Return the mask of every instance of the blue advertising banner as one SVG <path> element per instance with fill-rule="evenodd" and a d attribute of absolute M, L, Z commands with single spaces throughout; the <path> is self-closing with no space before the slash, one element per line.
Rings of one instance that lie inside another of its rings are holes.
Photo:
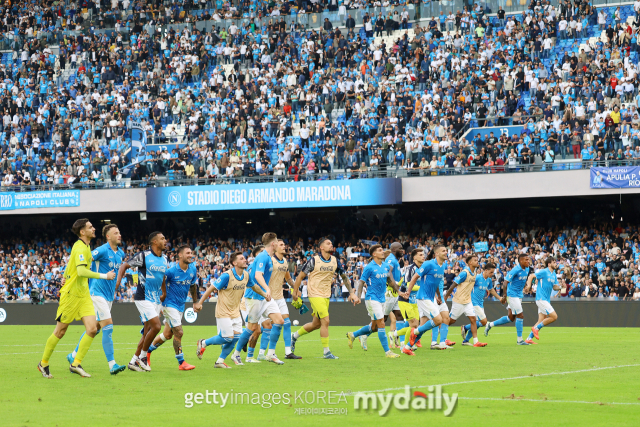
<path fill-rule="evenodd" d="M 229 185 L 217 185 L 147 188 L 147 212 L 167 212 L 258 209 L 326 207 L 382 205 L 401 204 L 401 179 L 383 178 L 381 179 L 364 179 L 324 181 Z"/>
<path fill-rule="evenodd" d="M 489 137 L 490 133 L 493 132 L 493 137 L 499 138 L 504 133 L 508 138 L 514 134 L 520 135 L 524 129 L 525 126 L 517 125 L 515 126 L 492 127 L 472 128 L 465 137 L 466 141 L 470 141 L 474 139 L 476 134 L 480 135 L 481 139 L 485 139 L 485 137 Z"/>
<path fill-rule="evenodd" d="M 621 166 L 619 167 L 592 167 L 590 170 L 590 188 L 640 188 L 640 166 Z"/>
<path fill-rule="evenodd" d="M 80 206 L 80 190 L 64 190 L 60 191 L 19 192 L 18 193 L 12 192 L 0 193 L 0 210 L 10 210 L 36 208 L 71 207 L 75 207 Z"/>

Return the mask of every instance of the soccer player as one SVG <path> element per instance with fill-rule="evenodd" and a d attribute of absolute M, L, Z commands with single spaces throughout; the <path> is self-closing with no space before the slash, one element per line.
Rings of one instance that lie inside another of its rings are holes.
<path fill-rule="evenodd" d="M 556 277 L 557 262 L 554 257 L 548 256 L 545 261 L 546 268 L 539 270 L 529 277 L 524 293 L 528 293 L 530 289 L 534 277 L 538 280 L 538 284 L 536 294 L 536 304 L 538 307 L 538 320 L 537 324 L 531 328 L 531 332 L 526 341 L 530 344 L 536 344 L 533 340 L 534 336 L 539 341 L 539 330 L 548 325 L 556 321 L 558 317 L 550 302 L 552 290 L 557 291 L 561 289 Z"/>
<path fill-rule="evenodd" d="M 472 305 L 477 318 L 476 325 L 478 327 L 483 326 L 487 324 L 486 316 L 484 310 L 483 304 L 487 291 L 497 299 L 501 299 L 493 287 L 492 279 L 496 266 L 491 261 L 484 265 L 484 269 L 482 273 L 477 275 L 473 290 L 471 294 Z M 461 327 L 461 332 L 463 337 L 463 341 L 462 345 L 470 346 L 469 340 L 472 338 L 471 325 L 468 324 Z"/>
<path fill-rule="evenodd" d="M 78 238 L 73 247 L 64 273 L 65 283 L 60 292 L 60 300 L 56 316 L 56 326 L 54 332 L 47 340 L 42 358 L 37 367 L 40 373 L 46 378 L 53 379 L 49 367 L 49 360 L 59 341 L 65 334 L 69 324 L 75 320 L 82 320 L 85 326 L 85 333 L 80 342 L 79 349 L 70 367 L 70 372 L 78 374 L 85 378 L 91 376 L 82 369 L 81 363 L 89 348 L 97 332 L 97 324 L 95 310 L 89 293 L 88 279 L 114 280 L 115 272 L 101 273 L 92 272 L 90 268 L 92 260 L 91 250 L 89 245 L 91 240 L 95 237 L 95 229 L 88 219 L 78 219 L 73 225 L 71 230 Z"/>
<path fill-rule="evenodd" d="M 249 324 L 249 312 L 247 308 L 247 298 L 252 299 L 254 296 L 261 297 L 261 294 L 257 293 L 257 287 L 254 288 L 255 282 L 251 277 L 252 270 L 255 265 L 255 259 L 264 249 L 264 245 L 256 245 L 251 252 L 254 260 L 246 269 L 249 276 L 249 280 L 243 297 L 240 304 L 240 308 L 246 327 L 243 331 L 243 334 L 247 329 L 251 335 L 248 341 L 241 346 L 237 347 L 233 357 L 240 355 L 240 351 L 244 349 L 244 347 L 248 345 L 245 363 L 260 363 L 254 356 L 255 346 L 261 333 L 261 328 L 256 326 L 254 330 L 252 331 Z M 216 283 L 213 280 L 211 284 Z M 266 295 L 265 290 L 262 291 Z M 269 323 L 269 331 L 271 327 Z"/>
<path fill-rule="evenodd" d="M 396 340 L 399 337 L 403 338 L 401 347 L 403 353 L 412 356 L 414 355 L 414 348 L 406 349 L 404 343 L 409 342 L 411 330 L 419 326 L 419 321 L 420 317 L 416 299 L 420 286 L 414 286 L 408 298 L 404 298 L 403 294 L 407 291 L 406 284 L 410 282 L 417 269 L 419 269 L 425 260 L 425 255 L 424 248 L 416 248 L 411 253 L 412 264 L 407 269 L 401 283 L 398 304 L 403 317 L 408 325 L 401 329 L 397 329 L 391 333 Z"/>
<path fill-rule="evenodd" d="M 411 349 L 425 332 L 441 324 L 443 317 L 436 303 L 435 296 L 439 296 L 440 288 L 441 283 L 444 279 L 445 264 L 447 256 L 447 251 L 444 245 L 436 243 L 427 256 L 425 261 L 415 272 L 408 285 L 403 297 L 407 298 L 409 296 L 419 279 L 423 278 L 417 294 L 416 299 L 421 318 L 424 323 L 420 326 L 411 330 L 409 343 L 405 342 L 405 349 L 411 350 Z"/>
<path fill-rule="evenodd" d="M 131 260 L 123 262 L 119 269 L 117 281 L 119 283 L 127 269 L 134 267 L 138 269 L 138 284 L 134 300 L 144 326 L 137 349 L 128 366 L 131 371 L 150 371 L 151 369 L 147 362 L 147 353 L 150 346 L 161 329 L 159 315 L 162 309 L 162 303 L 166 297 L 166 289 L 165 276 L 168 266 L 167 258 L 163 253 L 166 246 L 166 238 L 160 231 L 150 233 L 148 240 L 150 248 L 135 255 Z"/>
<path fill-rule="evenodd" d="M 177 247 L 178 262 L 168 269 L 165 275 L 166 297 L 162 303 L 165 328 L 154 340 L 147 353 L 147 363 L 150 367 L 150 354 L 166 341 L 173 338 L 173 346 L 180 370 L 194 370 L 195 366 L 188 364 L 184 359 L 181 342 L 183 335 L 183 329 L 181 323 L 185 309 L 185 302 L 190 292 L 195 307 L 198 291 L 198 281 L 197 268 L 194 262 L 195 256 L 189 245 L 181 245 Z"/>
<path fill-rule="evenodd" d="M 293 286 L 292 298 L 296 300 L 301 297 L 300 285 L 304 279 L 308 277 L 307 288 L 307 293 L 312 310 L 312 321 L 302 326 L 293 334 L 291 345 L 294 352 L 296 342 L 299 337 L 319 329 L 323 351 L 323 359 L 339 359 L 330 351 L 329 342 L 329 333 L 328 328 L 330 323 L 328 310 L 331 293 L 331 285 L 334 277 L 337 273 L 349 292 L 348 300 L 358 304 L 361 300 L 356 296 L 341 261 L 333 255 L 335 250 L 332 241 L 326 237 L 319 240 L 319 253 L 309 258 L 298 275 Z"/>
<path fill-rule="evenodd" d="M 398 288 L 392 274 L 392 267 L 384 261 L 384 251 L 381 245 L 377 244 L 370 247 L 369 252 L 372 258 L 372 260 L 364 269 L 359 281 L 356 295 L 359 299 L 363 286 L 367 283 L 367 292 L 365 298 L 365 302 L 370 318 L 372 319 L 371 324 L 365 326 L 353 333 L 351 332 L 347 333 L 349 347 L 353 349 L 353 342 L 357 336 L 371 333 L 377 331 L 379 339 L 387 357 L 392 358 L 399 358 L 400 355 L 392 352 L 389 348 L 385 327 L 383 306 L 385 302 L 385 293 L 388 280 L 395 292 L 398 292 Z M 406 293 L 403 297 L 408 297 Z"/>
<path fill-rule="evenodd" d="M 452 285 L 447 291 L 444 298 L 444 301 L 450 296 L 454 289 L 459 288 L 454 296 L 453 301 L 449 325 L 454 324 L 458 318 L 464 313 L 470 321 L 470 328 L 474 342 L 473 347 L 484 347 L 488 344 L 479 342 L 477 336 L 477 330 L 475 312 L 473 308 L 471 296 L 476 280 L 479 264 L 477 255 L 468 255 L 465 260 L 466 266 L 454 280 Z"/>
<path fill-rule="evenodd" d="M 445 350 L 450 348 L 456 344 L 456 343 L 448 339 L 448 333 L 450 318 L 449 310 L 445 300 L 441 299 L 444 294 L 444 279 L 439 285 L 439 289 L 435 296 L 434 301 L 438 307 L 439 312 L 442 318 L 442 323 L 437 327 L 432 328 L 432 335 L 431 350 Z M 446 259 L 445 264 L 445 270 L 454 264 Z M 438 344 L 438 334 L 440 334 L 440 341 Z M 464 264 L 461 260 L 459 264 Z"/>
<path fill-rule="evenodd" d="M 115 280 L 99 279 L 89 279 L 89 285 L 90 295 L 95 311 L 98 324 L 98 333 L 102 332 L 102 345 L 109 367 L 111 375 L 115 375 L 126 369 L 126 365 L 119 365 L 115 362 L 113 338 L 112 339 L 113 327 L 112 317 L 110 312 L 116 292 L 117 284 Z M 109 224 L 103 227 L 102 234 L 107 243 L 93 250 L 92 255 L 93 262 L 92 270 L 98 273 L 106 273 L 118 269 L 124 257 L 124 252 L 119 246 L 122 240 L 118 226 L 114 224 Z M 84 333 L 77 346 L 73 352 L 67 355 L 67 359 L 71 365 L 77 355 Z"/>
<path fill-rule="evenodd" d="M 208 345 L 222 345 L 221 353 L 213 367 L 218 368 L 230 368 L 224 361 L 240 338 L 242 330 L 242 321 L 240 317 L 240 304 L 247 286 L 253 287 L 258 294 L 266 298 L 268 294 L 258 285 L 251 284 L 249 280 L 249 274 L 245 269 L 249 266 L 242 252 L 234 252 L 229 259 L 232 268 L 222 274 L 206 291 L 199 301 L 194 304 L 194 311 L 199 312 L 202 308 L 203 302 L 207 300 L 212 292 L 218 292 L 218 298 L 215 313 L 217 326 L 219 334 L 211 338 L 198 340 L 197 345 L 197 355 L 200 360 Z M 236 365 L 244 365 L 241 361 Z"/>
<path fill-rule="evenodd" d="M 522 307 L 523 290 L 530 272 L 530 259 L 528 255 L 524 254 L 519 254 L 517 264 L 506 276 L 502 285 L 503 291 L 506 295 L 502 297 L 501 302 L 503 304 L 508 303 L 508 315 L 489 323 L 485 327 L 485 336 L 487 336 L 492 327 L 516 321 L 517 345 L 530 345 L 522 339 L 523 325 L 523 321 L 524 317 Z"/>
<path fill-rule="evenodd" d="M 273 272 L 269 283 L 269 287 L 271 291 L 271 296 L 277 305 L 284 321 L 283 334 L 285 345 L 285 359 L 301 359 L 301 357 L 294 354 L 292 347 L 291 320 L 290 322 L 288 308 L 283 293 L 283 284 L 285 280 L 291 288 L 295 285 L 288 270 L 288 264 L 285 258 L 286 248 L 284 241 L 278 238 L 275 248 L 274 256 L 272 258 L 273 267 Z"/>
<path fill-rule="evenodd" d="M 243 332 L 238 341 L 236 351 L 233 356 L 234 363 L 238 364 L 240 353 L 239 351 L 249 340 L 254 331 L 258 328 L 258 323 L 262 317 L 271 319 L 273 324 L 269 337 L 269 349 L 265 360 L 281 365 L 285 363 L 275 355 L 276 344 L 280 337 L 284 321 L 277 304 L 272 298 L 268 284 L 273 271 L 273 264 L 272 259 L 278 240 L 276 234 L 271 232 L 266 232 L 262 237 L 262 242 L 264 246 L 264 250 L 258 254 L 254 261 L 255 267 L 253 267 L 250 276 L 251 280 L 256 282 L 266 294 L 264 297 L 255 291 L 251 291 L 245 296 L 248 311 L 247 320 L 247 329 Z"/>
<path fill-rule="evenodd" d="M 405 328 L 405 320 L 399 307 L 399 295 L 393 291 L 392 286 L 387 286 L 387 291 L 385 297 L 384 313 L 386 322 L 387 318 L 392 318 L 390 325 L 390 347 L 394 348 L 398 348 L 399 344 L 397 336 L 393 336 L 394 331 Z M 402 272 L 398 261 L 401 259 L 405 252 L 401 243 L 397 242 L 393 242 L 390 246 L 390 253 L 386 256 L 385 260 L 392 268 L 392 274 L 396 284 L 400 283 L 402 279 Z"/>

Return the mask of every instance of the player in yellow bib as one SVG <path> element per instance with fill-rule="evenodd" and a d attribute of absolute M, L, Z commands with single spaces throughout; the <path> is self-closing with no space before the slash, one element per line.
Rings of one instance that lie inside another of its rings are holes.
<path fill-rule="evenodd" d="M 312 309 L 313 320 L 303 326 L 292 335 L 291 350 L 295 352 L 295 345 L 298 338 L 315 330 L 319 329 L 324 352 L 324 359 L 339 359 L 331 353 L 329 346 L 329 315 L 328 310 L 331 293 L 331 285 L 335 275 L 339 274 L 350 295 L 347 299 L 355 304 L 361 300 L 355 294 L 350 281 L 344 270 L 341 262 L 333 255 L 334 247 L 330 239 L 324 238 L 319 241 L 320 253 L 309 258 L 303 267 L 301 272 L 296 279 L 292 293 L 292 298 L 296 300 L 301 297 L 300 286 L 303 280 L 308 277 L 307 292 Z"/>
<path fill-rule="evenodd" d="M 113 280 L 117 276 L 113 270 L 107 273 L 97 273 L 91 271 L 92 257 L 90 242 L 95 236 L 95 229 L 88 219 L 79 219 L 73 224 L 72 231 L 79 239 L 73 246 L 64 274 L 65 282 L 60 292 L 60 301 L 56 316 L 57 325 L 54 331 L 47 341 L 42 359 L 37 368 L 45 378 L 53 378 L 49 369 L 49 360 L 59 341 L 65 334 L 69 324 L 75 320 L 82 320 L 86 328 L 86 332 L 80 341 L 78 351 L 75 358 L 70 366 L 70 372 L 78 374 L 84 377 L 91 377 L 80 365 L 90 346 L 97 332 L 97 323 L 93 303 L 90 297 L 88 282 L 88 278 L 108 280 Z"/>

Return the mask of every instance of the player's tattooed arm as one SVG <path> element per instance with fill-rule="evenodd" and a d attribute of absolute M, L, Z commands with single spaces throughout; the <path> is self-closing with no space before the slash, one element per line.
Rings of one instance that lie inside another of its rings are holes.
<path fill-rule="evenodd" d="M 356 294 L 357 297 L 360 298 L 362 293 L 362 290 L 365 285 L 365 283 L 363 280 L 359 280 L 358 283 Z"/>
<path fill-rule="evenodd" d="M 341 273 L 340 276 L 343 283 L 347 288 L 349 292 L 349 294 L 348 301 L 352 301 L 354 305 L 360 303 L 360 299 L 359 296 L 354 294 L 354 290 L 351 285 L 350 279 L 349 278 L 345 273 Z"/>
<path fill-rule="evenodd" d="M 190 291 L 194 305 L 195 307 L 195 304 L 198 300 L 198 285 L 196 284 L 192 284 L 190 288 Z"/>
<path fill-rule="evenodd" d="M 301 292 L 299 290 L 300 287 L 302 282 L 306 277 L 307 276 L 305 272 L 301 271 L 296 278 L 295 282 L 293 286 L 292 294 L 292 298 L 297 299 L 301 296 Z"/>

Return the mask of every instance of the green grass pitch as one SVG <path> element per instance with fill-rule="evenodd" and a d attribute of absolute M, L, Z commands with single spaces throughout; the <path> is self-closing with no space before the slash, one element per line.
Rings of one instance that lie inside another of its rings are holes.
<path fill-rule="evenodd" d="M 640 421 L 640 358 L 637 329 L 607 328 L 546 328 L 542 330 L 540 344 L 526 347 L 515 345 L 515 327 L 500 327 L 492 330 L 486 348 L 460 347 L 459 327 L 452 326 L 449 338 L 458 342 L 454 349 L 446 351 L 419 350 L 415 357 L 385 358 L 376 334 L 369 337 L 369 350 L 365 353 L 356 340 L 353 350 L 348 348 L 345 333 L 357 327 L 331 327 L 331 348 L 340 360 L 322 360 L 318 331 L 299 339 L 296 351 L 304 359 L 277 366 L 267 362 L 237 367 L 227 358 L 232 370 L 213 369 L 220 347 L 209 346 L 201 362 L 195 355 L 196 340 L 216 334 L 215 327 L 185 326 L 184 351 L 187 361 L 196 366 L 194 371 L 179 371 L 171 343 L 167 343 L 152 355 L 152 373 L 125 371 L 116 376 L 109 375 L 99 334 L 82 365 L 93 377 L 86 380 L 70 373 L 64 356 L 77 344 L 83 326 L 71 326 L 50 360 L 53 380 L 43 379 L 36 368 L 47 338 L 53 330 L 52 326 L 0 326 L 0 349 L 2 426 L 75 426 L 208 425 L 215 424 L 300 426 L 330 424 L 334 426 L 370 426 L 376 422 L 391 425 L 439 422 L 448 425 L 545 425 L 551 423 L 555 426 L 638 425 Z M 436 410 L 391 410 L 383 419 L 373 410 L 355 410 L 353 394 L 341 399 L 340 393 L 397 389 L 394 394 L 407 385 L 427 394 L 429 385 L 441 385 L 444 393 L 459 395 L 456 408 L 449 417 Z M 273 405 L 270 409 L 251 404 L 196 404 L 191 408 L 185 408 L 185 393 L 203 393 L 207 390 L 222 393 L 291 393 L 290 403 Z M 115 361 L 124 365 L 130 360 L 139 337 L 139 327 L 114 325 Z M 333 404 L 294 402 L 295 392 L 335 391 Z M 347 414 L 295 414 L 307 408 L 347 410 Z M 282 338 L 276 354 L 285 357 Z"/>

